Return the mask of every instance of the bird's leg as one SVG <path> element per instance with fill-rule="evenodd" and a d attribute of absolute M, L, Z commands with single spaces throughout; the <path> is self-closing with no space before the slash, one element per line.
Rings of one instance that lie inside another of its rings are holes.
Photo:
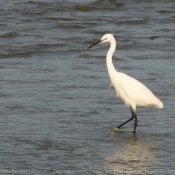
<path fill-rule="evenodd" d="M 136 112 L 134 112 L 135 121 L 134 125 L 134 129 L 133 133 L 136 133 L 137 124 L 138 122 Z"/>
<path fill-rule="evenodd" d="M 131 118 L 117 127 L 118 129 L 127 123 L 134 119 L 134 116 L 131 117 Z"/>
<path fill-rule="evenodd" d="M 136 115 L 135 112 L 132 111 L 132 108 L 129 109 L 131 109 L 132 117 L 128 120 L 120 125 L 114 129 L 114 131 L 118 131 L 118 129 L 127 123 L 134 119 Z"/>
<path fill-rule="evenodd" d="M 127 123 L 135 118 L 134 126 L 134 130 L 133 133 L 136 133 L 137 123 L 138 123 L 137 116 L 135 111 L 132 111 L 134 110 L 130 107 L 132 115 L 132 117 L 128 120 L 120 125 L 114 129 L 114 131 L 118 131 L 118 129 Z"/>

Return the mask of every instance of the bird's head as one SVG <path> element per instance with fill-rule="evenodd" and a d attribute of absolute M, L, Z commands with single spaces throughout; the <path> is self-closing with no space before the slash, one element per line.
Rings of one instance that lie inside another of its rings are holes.
<path fill-rule="evenodd" d="M 87 48 L 90 48 L 94 46 L 95 45 L 102 43 L 109 42 L 113 39 L 114 39 L 114 38 L 113 34 L 105 34 L 102 38 Z"/>

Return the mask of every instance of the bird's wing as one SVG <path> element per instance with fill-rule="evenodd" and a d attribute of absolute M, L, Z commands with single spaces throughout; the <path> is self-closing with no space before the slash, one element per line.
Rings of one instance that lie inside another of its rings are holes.
<path fill-rule="evenodd" d="M 121 73 L 120 76 L 120 88 L 121 88 L 123 92 L 126 96 L 128 98 L 137 105 L 140 106 L 144 106 L 155 105 L 153 104 L 157 103 L 157 97 L 143 84 L 137 80 L 125 74 Z"/>

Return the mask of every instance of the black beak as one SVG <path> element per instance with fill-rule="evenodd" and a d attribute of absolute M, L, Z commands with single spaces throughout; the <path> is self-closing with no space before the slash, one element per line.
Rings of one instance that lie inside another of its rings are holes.
<path fill-rule="evenodd" d="M 92 45 L 87 48 L 89 48 L 93 47 L 93 46 L 98 44 L 103 41 L 99 40 L 93 44 Z"/>

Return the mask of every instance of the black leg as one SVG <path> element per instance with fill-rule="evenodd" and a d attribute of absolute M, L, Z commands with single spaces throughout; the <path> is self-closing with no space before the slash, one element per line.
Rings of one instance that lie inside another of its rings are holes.
<path fill-rule="evenodd" d="M 132 115 L 132 117 L 128 120 L 117 127 L 118 129 L 127 123 L 135 118 L 136 114 L 133 112 L 131 107 L 130 107 Z"/>
<path fill-rule="evenodd" d="M 134 129 L 133 133 L 136 133 L 137 124 L 138 122 L 136 112 L 134 117 L 135 117 Z"/>

